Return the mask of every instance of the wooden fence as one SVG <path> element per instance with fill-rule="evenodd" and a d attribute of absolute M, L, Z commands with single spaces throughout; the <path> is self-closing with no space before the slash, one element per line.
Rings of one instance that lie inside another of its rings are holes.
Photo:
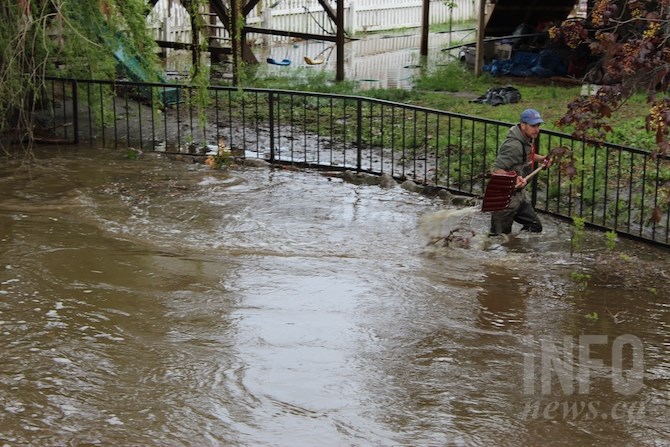
<path fill-rule="evenodd" d="M 263 0 L 247 17 L 246 25 L 283 30 L 291 32 L 302 32 L 318 34 L 334 34 L 334 27 L 317 0 Z M 420 27 L 421 23 L 423 0 L 350 0 L 345 3 L 345 27 L 349 33 Z M 169 41 L 187 43 L 191 42 L 191 30 L 189 17 L 185 9 L 178 0 L 160 0 L 149 15 L 148 22 L 154 31 L 155 38 Z M 456 0 L 452 2 L 441 0 L 430 0 L 430 24 L 436 24 L 472 20 L 476 18 L 477 10 L 475 0 Z M 206 10 L 202 13 L 210 17 L 210 37 L 227 40 L 228 35 L 219 19 Z M 274 40 L 286 40 L 286 37 L 274 36 Z M 454 3 L 454 8 L 448 7 L 446 3 Z M 268 39 L 268 36 L 258 36 L 259 39 Z"/>

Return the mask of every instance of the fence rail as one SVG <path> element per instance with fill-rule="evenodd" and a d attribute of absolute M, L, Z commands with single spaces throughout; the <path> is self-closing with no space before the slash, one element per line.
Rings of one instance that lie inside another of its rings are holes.
<path fill-rule="evenodd" d="M 471 196 L 481 196 L 497 149 L 505 138 L 510 124 L 476 117 L 356 96 L 227 87 L 209 87 L 207 97 L 191 86 L 51 79 L 49 91 L 54 101 L 42 119 L 62 140 L 177 154 L 202 155 L 221 141 L 251 157 L 277 162 L 361 171 L 377 174 L 387 173 L 399 179 L 407 179 Z M 670 247 L 670 212 L 669 207 L 670 157 L 656 157 L 647 151 L 605 143 L 595 144 L 578 140 L 567 134 L 544 130 L 538 142 L 539 153 L 547 153 L 557 146 L 568 147 L 579 174 L 570 181 L 558 168 L 544 171 L 535 178 L 530 190 L 537 210 L 567 219 L 579 217 L 594 227 Z M 181 102 L 165 109 L 151 106 L 166 88 L 179 88 Z"/>

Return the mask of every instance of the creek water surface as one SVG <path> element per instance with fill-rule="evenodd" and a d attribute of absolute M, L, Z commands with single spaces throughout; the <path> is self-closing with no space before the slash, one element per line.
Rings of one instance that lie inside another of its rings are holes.
<path fill-rule="evenodd" d="M 602 258 L 602 235 L 587 233 L 579 255 L 570 256 L 570 228 L 545 216 L 545 233 L 478 242 L 468 249 L 432 246 L 420 229 L 422 219 L 444 210 L 443 202 L 395 188 L 351 184 L 318 172 L 238 167 L 225 171 L 161 159 L 128 160 L 119 152 L 70 148 L 40 150 L 34 163 L 4 160 L 0 166 L 0 335 L 0 446 L 108 446 L 370 446 L 669 445 L 670 311 L 667 293 L 667 252 L 620 241 L 621 255 Z M 479 235 L 487 230 L 487 214 L 473 213 L 458 221 Z M 623 264 L 608 270 L 600 258 Z M 634 387 L 627 393 L 618 385 L 622 380 Z M 577 349 L 590 341 L 587 357 Z"/>

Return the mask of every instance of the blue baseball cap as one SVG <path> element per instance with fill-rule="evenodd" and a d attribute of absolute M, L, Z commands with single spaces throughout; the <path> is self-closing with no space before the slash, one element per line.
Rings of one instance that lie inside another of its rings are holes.
<path fill-rule="evenodd" d="M 525 123 L 532 125 L 536 125 L 544 122 L 541 117 L 539 112 L 534 109 L 525 109 L 521 114 L 520 122 Z"/>

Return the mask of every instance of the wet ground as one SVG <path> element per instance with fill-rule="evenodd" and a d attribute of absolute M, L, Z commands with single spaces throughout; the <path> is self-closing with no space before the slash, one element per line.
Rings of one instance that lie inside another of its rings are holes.
<path fill-rule="evenodd" d="M 609 252 L 600 233 L 586 233 L 580 250 L 570 256 L 571 228 L 545 216 L 545 233 L 490 240 L 484 237 L 488 216 L 479 212 L 446 210 L 441 201 L 394 188 L 351 184 L 319 172 L 237 167 L 225 172 L 162 159 L 129 160 L 121 153 L 85 148 L 43 149 L 31 166 L 3 159 L 0 169 L 3 196 L 0 200 L 0 369 L 0 445 L 275 446 L 518 445 L 668 445 L 670 306 L 668 302 L 667 252 L 622 240 Z M 458 227 L 474 232 L 470 249 L 429 244 L 435 234 Z"/>

